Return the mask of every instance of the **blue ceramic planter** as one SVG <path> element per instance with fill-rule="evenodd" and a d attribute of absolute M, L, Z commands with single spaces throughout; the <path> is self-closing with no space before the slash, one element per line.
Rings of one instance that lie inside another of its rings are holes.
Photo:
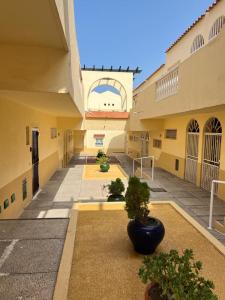
<path fill-rule="evenodd" d="M 148 254 L 152 254 L 163 239 L 164 238 L 165 230 L 164 226 L 161 221 L 155 218 L 149 217 L 149 224 L 147 225 L 142 224 L 141 222 L 135 219 L 136 220 L 131 220 L 128 224 L 127 229 L 129 237 L 133 244 L 135 251 L 141 254 L 148 255 Z"/>
<path fill-rule="evenodd" d="M 109 202 L 120 202 L 125 200 L 124 196 L 122 195 L 110 195 L 107 200 Z"/>

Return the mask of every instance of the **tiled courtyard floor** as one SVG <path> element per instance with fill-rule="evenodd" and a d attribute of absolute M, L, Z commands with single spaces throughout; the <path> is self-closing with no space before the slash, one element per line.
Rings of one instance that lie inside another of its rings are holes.
<path fill-rule="evenodd" d="M 146 180 L 151 188 L 163 188 L 166 192 L 155 192 L 151 191 L 151 201 L 156 201 L 171 200 L 178 204 L 182 208 L 200 224 L 205 228 L 219 240 L 225 245 L 225 235 L 222 234 L 214 230 L 208 230 L 209 211 L 210 197 L 210 193 L 206 191 L 201 189 L 193 184 L 183 180 L 161 169 L 155 168 L 154 181 L 150 180 Z M 216 197 L 214 199 L 214 206 L 213 215 L 216 220 L 222 220 L 225 215 L 225 201 L 221 200 Z M 117 158 L 120 161 L 121 165 L 128 175 L 132 175 L 133 171 L 133 163 L 132 159 L 125 155 L 118 155 Z M 151 179 L 151 170 L 147 169 L 144 169 L 144 172 L 148 174 Z"/>
<path fill-rule="evenodd" d="M 58 170 L 52 177 L 42 190 L 24 211 L 19 220 L 0 220 L 0 299 L 9 300 L 21 300 L 25 299 L 46 300 L 52 299 L 57 274 L 65 238 L 71 208 L 74 202 L 104 201 L 107 196 L 107 191 L 103 187 L 111 181 L 109 180 L 82 180 L 83 168 L 82 164 L 77 165 L 76 160 L 72 160 L 68 168 Z M 166 200 L 173 200 L 202 225 L 207 228 L 209 208 L 209 194 L 193 185 L 166 172 L 158 169 L 155 174 L 155 181 L 147 180 L 150 187 L 159 187 L 164 188 L 167 192 L 151 192 L 151 201 Z M 121 165 L 128 175 L 132 175 L 132 160 L 124 155 L 117 155 Z M 215 204 L 214 213 L 217 219 L 221 219 L 225 214 L 225 202 L 215 198 Z M 210 232 L 225 245 L 225 236 L 213 230 Z M 127 179 L 123 179 L 126 187 L 127 185 Z"/>

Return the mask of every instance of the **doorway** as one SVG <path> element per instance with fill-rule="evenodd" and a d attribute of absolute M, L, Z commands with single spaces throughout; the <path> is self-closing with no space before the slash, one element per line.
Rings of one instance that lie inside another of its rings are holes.
<path fill-rule="evenodd" d="M 196 184 L 197 178 L 198 160 L 198 156 L 199 134 L 199 125 L 197 121 L 195 120 L 191 120 L 188 126 L 187 131 L 186 155 L 185 168 L 185 179 L 190 182 L 194 184 Z"/>
<path fill-rule="evenodd" d="M 221 145 L 222 137 L 222 127 L 220 121 L 216 118 L 210 118 L 206 123 L 204 130 L 204 140 L 203 155 L 202 166 L 201 187 L 204 189 L 210 191 L 212 182 L 212 180 L 219 180 L 220 162 Z M 215 195 L 218 191 L 218 183 L 215 186 Z"/>
<path fill-rule="evenodd" d="M 32 129 L 32 186 L 33 196 L 36 194 L 39 189 L 39 146 L 39 130 L 35 128 L 36 129 Z"/>

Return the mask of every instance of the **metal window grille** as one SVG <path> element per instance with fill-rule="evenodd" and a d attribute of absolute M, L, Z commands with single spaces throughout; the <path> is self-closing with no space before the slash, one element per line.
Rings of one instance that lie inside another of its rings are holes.
<path fill-rule="evenodd" d="M 210 40 L 218 35 L 222 28 L 225 23 L 225 16 L 220 16 L 214 23 L 211 28 L 210 31 L 209 36 L 209 40 Z"/>
<path fill-rule="evenodd" d="M 202 35 L 200 34 L 196 36 L 192 44 L 191 49 L 191 53 L 193 53 L 203 46 L 204 44 L 204 39 Z"/>
<path fill-rule="evenodd" d="M 158 148 L 161 149 L 162 145 L 162 141 L 158 139 L 153 139 L 153 146 L 154 148 Z"/>
<path fill-rule="evenodd" d="M 162 78 L 156 82 L 156 100 L 159 100 L 167 97 L 177 93 L 178 89 L 179 76 L 178 71 L 178 67 L 170 72 Z"/>

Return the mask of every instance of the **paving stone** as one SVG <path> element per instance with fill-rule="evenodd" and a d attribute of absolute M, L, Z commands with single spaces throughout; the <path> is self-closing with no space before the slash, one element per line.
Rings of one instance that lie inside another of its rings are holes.
<path fill-rule="evenodd" d="M 70 214 L 70 209 L 66 208 L 51 208 L 51 209 L 44 210 L 46 209 L 38 210 L 32 210 L 26 209 L 22 214 L 20 217 L 20 219 L 34 219 L 39 218 L 37 219 L 52 218 L 63 218 L 61 219 L 69 218 Z"/>
<path fill-rule="evenodd" d="M 210 215 L 209 214 L 209 207 L 201 206 L 197 207 L 191 207 L 190 210 L 195 214 L 198 216 Z M 213 212 L 214 215 L 221 215 L 221 214 L 225 215 L 225 206 L 224 208 L 218 207 L 214 207 Z"/>
<path fill-rule="evenodd" d="M 8 247 L 11 243 L 11 241 L 1 241 L 0 239 L 0 258 L 2 256 L 7 246 Z M 8 236 L 6 239 L 9 240 Z"/>
<path fill-rule="evenodd" d="M 1 273 L 15 273 L 19 274 L 24 273 L 32 273 L 53 272 L 57 272 L 61 256 L 64 240 L 56 239 L 42 239 L 38 240 L 21 240 L 16 243 L 12 252 L 6 260 L 0 270 Z"/>
<path fill-rule="evenodd" d="M 0 299 L 5 300 L 52 300 L 53 294 L 57 273 L 51 272 L 52 273 L 47 273 L 25 274 L 11 274 L 7 276 L 0 276 Z"/>
<path fill-rule="evenodd" d="M 174 196 L 172 197 L 178 198 L 182 197 L 183 198 L 193 198 L 193 195 L 191 193 L 184 191 L 172 191 L 174 192 L 169 192 Z"/>
<path fill-rule="evenodd" d="M 44 219 L 42 220 L 39 219 L 35 220 L 4 220 L 0 221 L 0 240 L 9 239 L 36 239 L 57 238 L 64 238 L 65 236 L 69 220 L 67 219 L 48 220 Z"/>
<path fill-rule="evenodd" d="M 177 200 L 184 205 L 188 206 L 192 205 L 190 206 L 194 206 L 197 205 L 195 206 L 203 205 L 203 202 L 200 200 L 196 198 L 184 197 L 177 197 Z"/>
<path fill-rule="evenodd" d="M 206 198 L 210 199 L 210 193 L 206 191 L 200 190 L 200 189 L 197 191 L 191 192 L 193 195 L 194 196 L 198 198 Z"/>
<path fill-rule="evenodd" d="M 154 198 L 163 199 L 172 199 L 173 197 L 171 193 L 165 192 L 152 192 L 151 190 L 150 195 L 150 200 L 151 198 L 156 199 Z"/>

